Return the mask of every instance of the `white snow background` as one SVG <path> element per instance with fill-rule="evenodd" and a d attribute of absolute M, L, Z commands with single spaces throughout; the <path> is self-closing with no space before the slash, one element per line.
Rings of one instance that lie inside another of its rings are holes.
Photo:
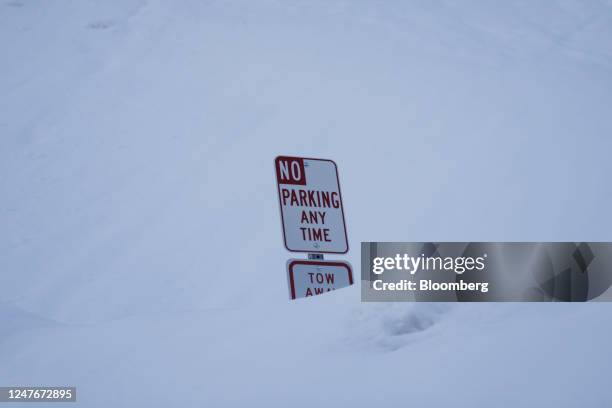
<path fill-rule="evenodd" d="M 361 304 L 359 285 L 295 303 L 288 300 L 284 263 L 289 256 L 282 244 L 273 159 L 278 154 L 333 158 L 339 166 L 351 250 L 347 257 L 359 274 L 360 241 L 612 241 L 612 1 L 314 1 L 2 0 L 0 4 L 0 385 L 77 385 L 77 407 L 611 407 L 612 304 Z"/>

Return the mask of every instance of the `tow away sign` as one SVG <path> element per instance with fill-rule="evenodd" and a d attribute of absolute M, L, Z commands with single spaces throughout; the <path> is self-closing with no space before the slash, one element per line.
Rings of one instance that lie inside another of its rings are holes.
<path fill-rule="evenodd" d="M 291 259 L 287 262 L 287 268 L 290 298 L 294 299 L 318 295 L 337 289 L 352 285 L 353 283 L 352 269 L 349 262 L 337 261 L 311 260 Z"/>
<path fill-rule="evenodd" d="M 349 251 L 337 167 L 333 160 L 280 156 L 275 159 L 276 174 L 284 239 L 286 249 L 293 252 L 324 253 L 333 253 L 342 254 Z"/>

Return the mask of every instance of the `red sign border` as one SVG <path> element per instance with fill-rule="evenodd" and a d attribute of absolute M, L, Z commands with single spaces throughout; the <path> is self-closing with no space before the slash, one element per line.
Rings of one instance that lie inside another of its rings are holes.
<path fill-rule="evenodd" d="M 319 253 L 340 254 L 344 254 L 348 253 L 350 245 L 349 244 L 348 235 L 346 229 L 346 224 L 344 212 L 344 208 L 341 190 L 338 167 L 335 161 L 329 159 L 311 158 L 279 155 L 275 157 L 274 161 L 275 171 L 275 175 L 277 183 L 277 188 L 279 203 L 279 209 L 281 216 L 281 224 L 283 236 L 283 242 L 285 247 L 289 252 L 302 253 Z M 302 250 L 295 250 L 289 249 L 287 245 L 284 224 L 284 218 L 282 208 L 282 203 L 280 185 L 276 176 L 277 166 L 277 160 L 280 158 L 289 158 L 307 160 L 325 161 L 330 162 L 334 165 L 336 171 L 336 175 L 338 188 L 338 192 L 341 204 L 341 209 L 346 245 L 346 251 L 332 251 Z"/>
<path fill-rule="evenodd" d="M 289 278 L 289 282 L 291 299 L 294 300 L 296 299 L 296 293 L 294 279 L 293 267 L 296 265 L 304 265 L 327 266 L 332 266 L 345 267 L 348 272 L 349 282 L 349 286 L 354 284 L 352 269 L 350 263 L 343 261 L 310 260 L 292 259 L 294 260 L 289 260 L 287 266 Z"/>

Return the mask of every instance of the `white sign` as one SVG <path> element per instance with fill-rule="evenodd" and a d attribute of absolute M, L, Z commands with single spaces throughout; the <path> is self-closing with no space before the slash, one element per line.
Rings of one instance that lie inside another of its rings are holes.
<path fill-rule="evenodd" d="M 337 289 L 349 286 L 353 284 L 352 268 L 348 262 L 338 261 L 310 260 L 292 259 L 287 262 L 287 267 L 290 299 L 294 299 L 318 295 Z"/>
<path fill-rule="evenodd" d="M 349 251 L 337 167 L 332 160 L 280 156 L 275 159 L 276 173 L 285 247 L 291 252 L 325 253 L 345 253 Z"/>

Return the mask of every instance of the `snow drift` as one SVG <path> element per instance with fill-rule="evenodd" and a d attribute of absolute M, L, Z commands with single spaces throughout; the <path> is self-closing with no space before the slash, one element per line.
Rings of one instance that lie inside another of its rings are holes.
<path fill-rule="evenodd" d="M 129 406 L 448 406 L 608 406 L 612 401 L 608 378 L 611 308 L 606 304 L 566 305 L 512 305 L 360 304 L 358 286 L 304 301 L 288 302 L 284 266 L 289 255 L 283 250 L 272 160 L 278 154 L 331 158 L 338 163 L 352 251 L 344 258 L 359 266 L 359 241 L 495 240 L 610 241 L 612 196 L 609 153 L 612 147 L 612 3 L 608 1 L 493 2 L 247 1 L 42 1 L 10 0 L 0 4 L 0 302 L 0 385 L 76 385 L 78 405 L 90 407 Z"/>

